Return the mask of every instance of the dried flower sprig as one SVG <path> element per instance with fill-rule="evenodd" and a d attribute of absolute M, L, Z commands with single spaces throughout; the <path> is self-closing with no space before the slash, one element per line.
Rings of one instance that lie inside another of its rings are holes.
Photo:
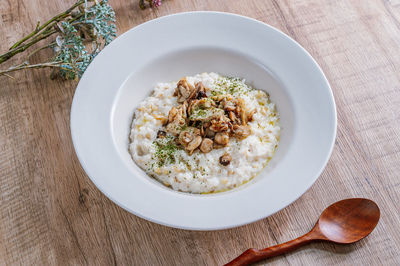
<path fill-rule="evenodd" d="M 149 7 L 157 7 L 161 6 L 162 2 L 161 0 L 139 0 L 139 6 L 141 9 L 145 9 L 146 7 L 145 1 L 146 2 L 147 2 Z"/>
<path fill-rule="evenodd" d="M 57 37 L 49 43 L 36 49 L 28 55 L 22 63 L 11 67 L 5 70 L 0 71 L 0 75 L 5 75 L 9 76 L 8 73 L 23 69 L 44 68 L 53 68 L 52 78 L 58 75 L 66 79 L 74 79 L 81 76 L 95 56 L 108 44 L 113 40 L 116 35 L 115 15 L 114 11 L 107 0 L 98 1 L 96 0 L 78 0 L 73 6 L 49 20 L 42 25 L 38 22 L 34 31 L 17 42 L 5 53 L 0 55 L 0 65 L 17 54 L 23 52 L 33 45 L 40 41 L 48 38 L 53 35 Z M 35 64 L 31 64 L 30 60 L 32 56 L 40 51 L 48 48 L 52 48 L 54 52 L 53 56 L 45 62 Z"/>

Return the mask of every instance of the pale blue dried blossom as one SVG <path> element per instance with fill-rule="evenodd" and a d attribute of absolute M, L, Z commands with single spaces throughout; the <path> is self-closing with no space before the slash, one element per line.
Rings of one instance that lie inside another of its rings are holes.
<path fill-rule="evenodd" d="M 55 42 L 60 49 L 53 49 L 56 53 L 54 60 L 60 63 L 60 74 L 63 78 L 70 79 L 74 79 L 77 77 L 81 77 L 92 60 L 98 54 L 102 48 L 110 43 L 116 35 L 115 12 L 106 0 L 88 7 L 86 0 L 85 5 L 84 14 L 76 14 L 77 20 L 67 22 L 65 21 L 59 25 L 60 33 Z M 91 42 L 91 46 L 85 45 L 86 40 Z"/>

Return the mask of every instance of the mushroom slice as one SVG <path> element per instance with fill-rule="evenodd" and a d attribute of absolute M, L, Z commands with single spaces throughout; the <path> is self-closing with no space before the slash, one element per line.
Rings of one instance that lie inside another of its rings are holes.
<path fill-rule="evenodd" d="M 232 159 L 233 158 L 229 155 L 231 154 L 226 153 L 224 154 L 219 158 L 219 162 L 220 164 L 225 166 L 229 165 Z"/>
<path fill-rule="evenodd" d="M 179 135 L 181 129 L 186 123 L 185 117 L 186 118 L 185 104 L 183 104 L 176 108 L 177 107 L 172 107 L 170 111 L 169 110 L 168 121 L 169 122 L 166 127 L 166 131 L 176 136 Z"/>
<path fill-rule="evenodd" d="M 205 132 L 205 136 L 209 138 L 211 138 L 215 136 L 216 134 L 217 133 L 208 128 L 206 128 Z"/>
<path fill-rule="evenodd" d="M 186 78 L 182 78 L 177 84 L 175 94 L 177 94 L 178 98 L 178 102 L 181 103 L 185 101 L 186 100 L 188 100 L 195 89 L 192 85 L 187 82 Z"/>
<path fill-rule="evenodd" d="M 200 147 L 200 151 L 204 153 L 206 153 L 210 152 L 213 148 L 213 142 L 212 140 L 208 138 L 204 138 L 201 143 Z"/>
<path fill-rule="evenodd" d="M 202 140 L 201 136 L 197 136 L 187 145 L 186 149 L 189 153 L 191 155 L 194 151 L 195 149 L 199 147 L 202 141 Z"/>
<path fill-rule="evenodd" d="M 204 86 L 202 82 L 199 82 L 195 84 L 197 94 L 196 98 L 199 99 L 206 98 L 207 96 L 206 92 L 206 88 Z"/>
<path fill-rule="evenodd" d="M 247 137 L 251 134 L 251 130 L 249 126 L 237 125 L 233 125 L 233 128 L 232 126 L 234 136 L 239 138 L 242 139 Z"/>
<path fill-rule="evenodd" d="M 192 127 L 188 127 L 179 133 L 178 142 L 183 146 L 186 148 L 189 144 L 189 143 L 195 139 L 195 137 L 200 136 L 200 130 L 196 128 Z"/>
<path fill-rule="evenodd" d="M 178 112 L 176 108 L 174 107 L 173 106 L 169 112 L 168 117 L 168 122 L 171 123 L 174 119 L 176 116 Z"/>
<path fill-rule="evenodd" d="M 229 129 L 229 119 L 223 115 L 215 119 L 211 120 L 211 124 L 210 129 L 215 132 L 219 132 L 226 131 Z"/>
<path fill-rule="evenodd" d="M 184 146 L 186 146 L 192 141 L 194 137 L 192 133 L 188 131 L 182 131 L 179 135 L 179 143 Z"/>
<path fill-rule="evenodd" d="M 224 146 L 228 144 L 229 140 L 229 138 L 228 134 L 224 133 L 217 133 L 214 138 L 215 143 L 222 145 L 224 145 Z"/>

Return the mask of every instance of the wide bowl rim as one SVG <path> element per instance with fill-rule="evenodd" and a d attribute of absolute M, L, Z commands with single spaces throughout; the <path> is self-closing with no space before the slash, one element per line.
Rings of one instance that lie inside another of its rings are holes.
<path fill-rule="evenodd" d="M 330 141 L 329 150 L 327 150 L 326 155 L 317 172 L 309 183 L 306 184 L 304 191 L 295 197 L 272 212 L 265 216 L 255 217 L 244 222 L 227 224 L 215 225 L 211 227 L 195 227 L 188 225 L 177 224 L 166 222 L 162 220 L 147 216 L 140 213 L 127 206 L 108 192 L 108 191 L 97 182 L 95 177 L 90 173 L 92 172 L 90 168 L 86 163 L 83 153 L 80 147 L 79 136 L 79 131 L 76 122 L 79 117 L 77 103 L 77 95 L 79 95 L 80 87 L 81 82 L 79 83 L 75 93 L 71 108 L 70 120 L 71 126 L 71 135 L 76 154 L 82 166 L 86 173 L 99 190 L 120 207 L 140 217 L 153 222 L 171 227 L 190 230 L 218 230 L 236 227 L 251 223 L 269 216 L 283 209 L 295 201 L 301 196 L 315 183 L 327 164 L 332 153 L 336 137 L 337 129 L 337 117 L 335 100 L 329 83 L 325 75 L 320 67 L 313 57 L 299 44 L 287 35 L 279 30 L 265 23 L 252 18 L 232 13 L 211 11 L 194 11 L 190 12 L 185 12 L 168 15 L 151 20 L 132 28 L 118 37 L 113 43 L 118 42 L 118 39 L 121 40 L 127 35 L 151 23 L 159 23 L 165 20 L 175 17 L 209 14 L 220 16 L 236 17 L 245 21 L 250 21 L 254 23 L 261 24 L 270 30 L 285 37 L 290 42 L 296 45 L 308 59 L 312 61 L 316 70 L 323 80 L 325 88 L 328 89 L 329 95 L 329 100 L 332 106 L 331 113 L 333 115 L 332 126 L 334 130 Z M 112 48 L 107 47 L 100 53 L 105 53 Z M 88 75 L 86 71 L 81 80 L 86 79 Z M 95 59 L 88 69 L 92 68 L 96 61 Z"/>

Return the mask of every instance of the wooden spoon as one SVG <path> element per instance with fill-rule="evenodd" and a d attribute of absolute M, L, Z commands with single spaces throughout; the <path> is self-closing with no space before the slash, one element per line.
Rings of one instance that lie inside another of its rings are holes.
<path fill-rule="evenodd" d="M 330 241 L 335 243 L 346 244 L 353 243 L 360 240 L 370 234 L 378 223 L 380 216 L 380 211 L 376 203 L 370 200 L 361 198 L 352 198 L 339 201 L 331 205 L 323 211 L 319 219 L 311 231 L 304 235 L 298 238 L 285 243 L 259 250 L 252 248 L 247 250 L 238 257 L 225 265 L 233 266 L 246 265 L 268 258 L 280 255 L 298 248 L 306 244 L 316 240 L 321 240 Z"/>

